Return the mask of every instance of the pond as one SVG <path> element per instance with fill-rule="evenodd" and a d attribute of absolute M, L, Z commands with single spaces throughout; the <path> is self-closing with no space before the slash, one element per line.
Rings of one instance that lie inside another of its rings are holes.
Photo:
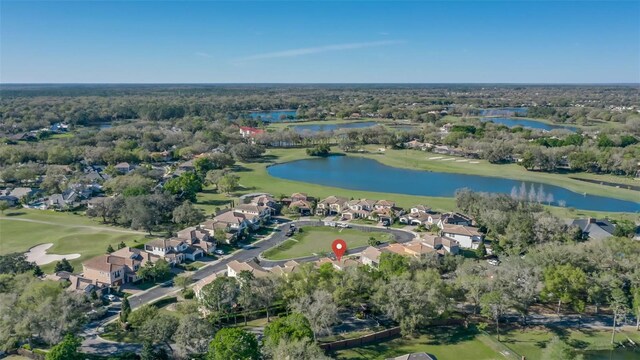
<path fill-rule="evenodd" d="M 247 113 L 252 119 L 265 121 L 268 122 L 273 122 L 290 121 L 296 119 L 297 111 L 295 110 L 274 110 L 270 111 L 254 111 Z"/>
<path fill-rule="evenodd" d="M 576 127 L 564 125 L 555 125 L 529 119 L 525 119 L 505 117 L 485 117 L 480 120 L 486 122 L 491 122 L 504 125 L 508 127 L 512 127 L 521 126 L 525 128 L 539 129 L 548 131 L 556 129 L 565 129 L 574 132 L 578 129 Z"/>
<path fill-rule="evenodd" d="M 440 197 L 451 197 L 455 195 L 456 190 L 466 187 L 476 191 L 510 193 L 514 190 L 518 191 L 522 186 L 522 181 L 493 177 L 406 169 L 391 167 L 370 159 L 346 156 L 331 156 L 333 157 L 301 160 L 271 166 L 267 170 L 270 175 L 279 178 L 355 190 L 405 194 L 410 195 Z M 535 192 L 540 192 L 541 188 L 553 205 L 562 205 L 579 209 L 599 211 L 632 212 L 640 212 L 640 192 L 635 202 L 606 197 L 576 193 L 564 188 L 547 184 L 524 182 L 527 194 L 533 186 Z"/>
<path fill-rule="evenodd" d="M 310 132 L 312 133 L 334 131 L 340 129 L 353 129 L 370 127 L 378 125 L 378 123 L 373 121 L 368 121 L 364 122 L 356 122 L 336 124 L 323 124 L 301 125 L 291 126 L 298 133 Z"/>

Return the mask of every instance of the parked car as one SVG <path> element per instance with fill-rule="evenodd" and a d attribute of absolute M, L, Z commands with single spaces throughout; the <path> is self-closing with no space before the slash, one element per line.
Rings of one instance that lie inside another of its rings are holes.
<path fill-rule="evenodd" d="M 334 222 L 326 222 L 325 225 L 331 227 L 335 227 L 336 225 L 336 223 Z"/>
<path fill-rule="evenodd" d="M 108 294 L 103 296 L 104 299 L 110 301 L 110 302 L 114 302 L 119 300 L 117 296 L 110 294 Z"/>
<path fill-rule="evenodd" d="M 220 249 L 216 249 L 214 252 L 214 254 L 219 255 L 224 255 L 224 251 Z"/>
<path fill-rule="evenodd" d="M 351 225 L 350 225 L 346 223 L 338 223 L 338 225 L 336 226 L 343 228 L 351 228 Z"/>
<path fill-rule="evenodd" d="M 490 265 L 497 266 L 499 265 L 500 261 L 497 259 L 488 259 L 487 261 Z"/>
<path fill-rule="evenodd" d="M 293 229 L 289 229 L 286 233 L 285 235 L 288 237 L 292 236 L 294 234 L 294 230 Z"/>

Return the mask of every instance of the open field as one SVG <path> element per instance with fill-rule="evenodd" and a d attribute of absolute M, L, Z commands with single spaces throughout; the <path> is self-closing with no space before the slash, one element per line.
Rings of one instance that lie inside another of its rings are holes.
<path fill-rule="evenodd" d="M 561 186 L 577 192 L 585 192 L 596 195 L 610 196 L 622 199 L 636 199 L 640 202 L 640 192 L 622 189 L 570 179 L 568 175 L 530 172 L 515 164 L 497 165 L 481 160 L 476 164 L 464 162 L 428 160 L 432 153 L 410 150 L 388 150 L 384 153 L 378 153 L 373 146 L 367 148 L 370 152 L 349 154 L 349 156 L 360 156 L 374 159 L 390 166 L 422 170 L 472 174 L 472 175 L 495 176 L 513 179 L 541 182 Z M 294 192 L 305 192 L 318 198 L 334 195 L 352 198 L 393 199 L 399 206 L 407 208 L 416 204 L 425 204 L 436 210 L 445 211 L 455 210 L 455 202 L 453 198 L 419 196 L 389 193 L 358 191 L 275 178 L 268 175 L 266 167 L 272 164 L 308 158 L 304 149 L 269 149 L 267 155 L 271 160 L 266 162 L 240 164 L 237 171 L 242 189 L 233 195 L 254 192 L 267 192 L 277 196 L 281 194 L 289 195 Z M 638 220 L 638 214 L 592 211 L 555 207 L 547 207 L 555 214 L 564 218 L 570 218 L 591 216 L 618 219 L 626 218 L 634 221 Z M 210 213 L 217 207 L 222 207 L 234 198 L 208 191 L 198 194 L 198 206 Z M 616 181 L 619 177 L 607 176 L 607 181 Z M 582 174 L 570 174 L 575 177 Z"/>
<path fill-rule="evenodd" d="M 339 238 L 344 240 L 347 244 L 347 249 L 359 247 L 367 245 L 369 237 L 373 237 L 382 242 L 390 241 L 390 235 L 379 232 L 363 232 L 359 230 L 351 229 L 341 229 L 329 227 L 302 227 L 302 233 L 298 232 L 291 238 L 280 245 L 265 252 L 263 255 L 266 259 L 273 260 L 282 260 L 310 256 L 316 254 L 331 252 L 331 245 L 334 240 Z"/>
<path fill-rule="evenodd" d="M 19 209 L 18 210 L 6 211 L 4 216 L 0 216 L 0 254 L 15 252 L 25 252 L 35 245 L 46 243 L 55 244 L 46 251 L 52 254 L 67 254 L 78 253 L 82 255 L 78 258 L 70 261 L 77 271 L 81 268 L 81 262 L 91 257 L 104 253 L 110 243 L 114 248 L 122 241 L 131 246 L 143 241 L 145 234 L 125 229 L 101 225 L 97 222 L 83 216 L 71 214 L 37 210 Z M 41 267 L 46 272 L 52 272 L 55 262 Z"/>
<path fill-rule="evenodd" d="M 434 328 L 432 333 L 409 339 L 401 338 L 351 349 L 338 351 L 334 354 L 336 359 L 347 360 L 370 359 L 385 359 L 415 352 L 425 352 L 439 359 L 459 359 L 492 360 L 505 359 L 502 355 L 492 349 L 486 342 L 483 335 L 477 335 L 461 328 L 450 330 Z"/>

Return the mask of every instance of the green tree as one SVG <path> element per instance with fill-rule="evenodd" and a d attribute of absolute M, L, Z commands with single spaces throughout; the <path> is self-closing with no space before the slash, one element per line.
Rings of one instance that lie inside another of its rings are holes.
<path fill-rule="evenodd" d="M 487 252 L 486 247 L 484 243 L 484 241 L 481 241 L 477 248 L 475 250 L 475 254 L 477 258 L 482 259 L 487 255 Z"/>
<path fill-rule="evenodd" d="M 409 271 L 409 259 L 406 257 L 398 254 L 387 252 L 383 252 L 380 256 L 379 264 L 378 268 L 381 273 L 387 278 L 394 276 L 400 275 Z"/>
<path fill-rule="evenodd" d="M 207 310 L 211 311 L 214 317 L 221 317 L 230 313 L 237 302 L 239 291 L 239 285 L 235 278 L 231 277 L 220 277 L 203 287 L 200 293 L 200 302 Z"/>
<path fill-rule="evenodd" d="M 10 253 L 5 255 L 0 255 L 0 274 L 17 274 L 24 273 L 29 271 L 33 271 L 36 266 L 34 262 L 27 262 L 25 253 Z"/>
<path fill-rule="evenodd" d="M 77 351 L 81 344 L 81 339 L 72 335 L 67 335 L 60 343 L 52 347 L 50 351 L 46 353 L 45 360 L 71 360 L 82 359 L 82 355 Z"/>
<path fill-rule="evenodd" d="M 157 316 L 158 310 L 154 305 L 145 304 L 140 307 L 134 311 L 128 316 L 128 320 L 130 324 L 134 327 L 138 328 L 142 326 L 147 321 Z"/>
<path fill-rule="evenodd" d="M 374 236 L 370 236 L 368 240 L 368 245 L 374 247 L 380 245 L 380 241 L 376 238 Z"/>
<path fill-rule="evenodd" d="M 209 350 L 207 356 L 207 360 L 256 360 L 260 358 L 260 354 L 257 339 L 254 335 L 244 330 L 237 328 L 224 328 L 217 332 L 214 338 L 209 345 Z"/>
<path fill-rule="evenodd" d="M 267 325 L 264 330 L 264 338 L 263 342 L 266 347 L 274 348 L 283 340 L 292 341 L 306 339 L 304 338 L 313 339 L 313 332 L 310 326 L 309 322 L 305 316 L 299 313 L 293 313 L 285 317 L 281 317 Z"/>
<path fill-rule="evenodd" d="M 615 336 L 618 319 L 622 317 L 626 317 L 627 312 L 629 311 L 628 300 L 627 296 L 621 288 L 616 286 L 612 289 L 609 302 L 610 303 L 610 307 L 613 313 L 613 318 L 612 331 L 611 344 L 614 344 L 615 340 Z"/>
<path fill-rule="evenodd" d="M 186 358 L 188 354 L 194 353 L 199 354 L 206 353 L 208 348 L 208 344 L 213 334 L 213 327 L 205 320 L 199 317 L 197 314 L 189 313 L 184 316 L 180 319 L 179 324 L 174 337 L 176 345 L 180 353 Z"/>
<path fill-rule="evenodd" d="M 637 286 L 632 289 L 632 300 L 633 312 L 635 316 L 636 320 L 636 330 L 640 331 L 640 286 Z"/>
<path fill-rule="evenodd" d="M 252 284 L 255 278 L 253 274 L 249 271 L 243 270 L 238 274 L 237 278 L 239 283 L 240 289 L 238 297 L 238 302 L 242 309 L 244 319 L 245 327 L 247 324 L 247 312 L 253 309 L 257 302 L 252 288 Z"/>
<path fill-rule="evenodd" d="M 202 191 L 202 180 L 193 172 L 185 172 L 178 177 L 170 180 L 165 183 L 164 188 L 165 191 L 183 198 L 188 200 L 195 203 L 197 199 L 196 196 L 198 192 Z"/>
<path fill-rule="evenodd" d="M 172 221 L 177 224 L 184 226 L 189 226 L 197 224 L 203 221 L 205 217 L 201 209 L 195 208 L 190 201 L 186 201 L 174 209 L 172 214 L 173 216 Z"/>
<path fill-rule="evenodd" d="M 309 322 L 310 326 L 313 331 L 314 340 L 316 340 L 318 336 L 325 334 L 333 323 L 334 324 L 337 320 L 337 307 L 330 293 L 323 290 L 316 290 L 311 295 L 307 295 L 297 299 L 290 304 L 292 311 L 300 313 L 306 317 Z"/>
<path fill-rule="evenodd" d="M 55 272 L 65 271 L 70 272 L 72 273 L 74 270 L 73 266 L 70 264 L 66 258 L 61 259 L 63 260 L 57 262 L 54 269 Z"/>
<path fill-rule="evenodd" d="M 299 340 L 283 340 L 279 342 L 277 346 L 270 350 L 271 358 L 281 360 L 330 360 L 331 358 L 325 355 L 323 350 L 315 343 L 311 340 L 306 338 Z"/>
<path fill-rule="evenodd" d="M 115 250 L 111 244 L 109 244 L 106 250 L 107 253 L 109 254 L 114 252 Z"/>
<path fill-rule="evenodd" d="M 120 321 L 122 324 L 126 324 L 130 315 L 132 310 L 129 302 L 127 297 L 124 297 L 121 304 L 121 308 L 119 318 L 120 316 Z"/>
<path fill-rule="evenodd" d="M 306 151 L 307 155 L 314 156 L 326 156 L 330 154 L 330 149 L 329 145 L 325 144 L 319 144 L 311 148 L 307 148 Z"/>
<path fill-rule="evenodd" d="M 562 304 L 566 304 L 576 311 L 580 312 L 584 311 L 587 286 L 587 277 L 583 270 L 570 264 L 548 267 L 544 272 L 544 287 L 541 295 L 543 299 L 557 301 L 557 312 L 559 315 Z"/>
<path fill-rule="evenodd" d="M 155 316 L 147 320 L 138 330 L 138 334 L 146 340 L 155 343 L 162 343 L 172 351 L 171 343 L 174 335 L 178 327 L 178 321 L 175 316 L 167 314 L 160 313 Z"/>
<path fill-rule="evenodd" d="M 483 295 L 480 300 L 481 310 L 482 315 L 490 318 L 495 321 L 497 336 L 498 341 L 500 341 L 500 319 L 508 308 L 508 304 L 505 293 L 499 289 L 495 289 Z"/>
<path fill-rule="evenodd" d="M 118 246 L 118 249 L 122 249 L 126 247 L 126 243 L 125 245 L 124 241 L 122 241 L 118 244 L 117 248 Z"/>
<path fill-rule="evenodd" d="M 239 177 L 233 174 L 225 174 L 218 180 L 217 185 L 218 190 L 221 192 L 228 194 L 235 190 L 238 187 L 239 183 Z"/>
<path fill-rule="evenodd" d="M 9 202 L 2 200 L 4 201 L 0 201 L 0 214 L 4 214 L 4 210 L 5 211 L 10 208 L 10 206 Z"/>

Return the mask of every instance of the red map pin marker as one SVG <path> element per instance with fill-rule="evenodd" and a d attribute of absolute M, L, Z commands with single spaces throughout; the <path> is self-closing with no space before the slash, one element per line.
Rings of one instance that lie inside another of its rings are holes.
<path fill-rule="evenodd" d="M 337 239 L 333 241 L 332 246 L 333 251 L 336 256 L 337 260 L 340 261 L 347 248 L 345 241 L 341 239 Z"/>

